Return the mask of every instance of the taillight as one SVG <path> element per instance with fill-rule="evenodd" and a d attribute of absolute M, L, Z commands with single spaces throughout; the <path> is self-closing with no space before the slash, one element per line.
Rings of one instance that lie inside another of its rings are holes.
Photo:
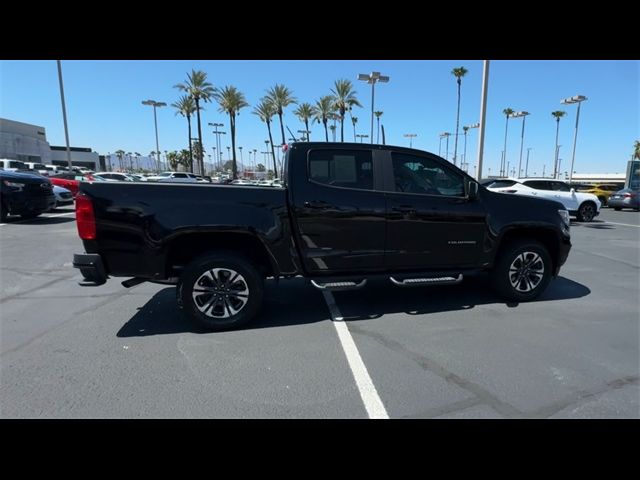
<path fill-rule="evenodd" d="M 90 198 L 84 194 L 80 193 L 75 197 L 76 205 L 76 219 L 78 232 L 81 239 L 86 240 L 94 240 L 96 237 L 96 230 L 94 209 Z"/>
<path fill-rule="evenodd" d="M 502 192 L 507 193 L 517 193 L 517 190 L 513 189 L 509 189 L 511 190 L 505 190 Z"/>
<path fill-rule="evenodd" d="M 626 198 L 632 198 L 636 196 L 635 194 L 629 193 L 625 193 L 624 196 Z"/>

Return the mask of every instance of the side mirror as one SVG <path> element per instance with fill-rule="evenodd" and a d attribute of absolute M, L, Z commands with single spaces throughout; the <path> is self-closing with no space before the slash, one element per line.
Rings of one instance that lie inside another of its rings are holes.
<path fill-rule="evenodd" d="M 478 183 L 474 181 L 469 181 L 468 188 L 468 196 L 469 200 L 473 200 L 477 199 L 478 195 Z"/>

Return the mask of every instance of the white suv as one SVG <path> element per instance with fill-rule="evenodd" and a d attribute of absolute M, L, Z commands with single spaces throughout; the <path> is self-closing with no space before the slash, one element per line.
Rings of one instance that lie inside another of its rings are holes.
<path fill-rule="evenodd" d="M 179 172 L 164 172 L 157 175 L 148 177 L 147 180 L 150 182 L 163 182 L 194 183 L 198 183 L 196 175 L 191 173 Z"/>
<path fill-rule="evenodd" d="M 578 221 L 591 222 L 600 212 L 601 202 L 595 195 L 576 191 L 563 181 L 545 178 L 527 178 L 523 179 L 507 178 L 496 179 L 490 183 L 485 183 L 486 188 L 498 192 L 540 197 L 557 201 L 563 204 L 571 216 L 575 216 Z"/>

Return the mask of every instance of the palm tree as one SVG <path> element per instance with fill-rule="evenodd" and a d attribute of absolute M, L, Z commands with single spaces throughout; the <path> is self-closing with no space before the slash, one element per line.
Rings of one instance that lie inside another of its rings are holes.
<path fill-rule="evenodd" d="M 277 84 L 267 91 L 267 97 L 273 104 L 279 117 L 282 139 L 282 145 L 286 144 L 285 139 L 283 121 L 282 117 L 284 108 L 292 104 L 297 104 L 297 99 L 293 96 L 293 92 L 285 86 L 280 84 Z"/>
<path fill-rule="evenodd" d="M 178 152 L 174 151 L 173 151 L 166 153 L 166 157 L 169 164 L 169 166 L 172 171 L 176 171 L 179 163 L 180 159 Z M 189 152 L 190 157 L 191 159 L 191 152 Z"/>
<path fill-rule="evenodd" d="M 640 160 L 640 141 L 635 141 L 634 144 L 634 153 L 633 158 L 636 160 Z"/>
<path fill-rule="evenodd" d="M 566 111 L 554 111 L 550 113 L 556 120 L 557 124 L 556 135 L 555 145 L 554 164 L 554 177 L 552 178 L 557 178 L 558 158 L 558 149 L 559 127 L 559 123 L 561 118 L 566 115 Z"/>
<path fill-rule="evenodd" d="M 353 117 L 352 115 L 351 120 L 353 125 L 354 135 L 354 142 L 356 142 L 356 125 L 358 121 L 358 117 Z"/>
<path fill-rule="evenodd" d="M 377 122 L 377 138 L 376 143 L 378 143 L 379 145 L 380 133 L 380 118 L 383 114 L 383 111 L 375 111 L 374 114 L 376 116 Z"/>
<path fill-rule="evenodd" d="M 191 145 L 191 117 L 195 111 L 196 106 L 193 98 L 187 95 L 183 95 L 178 101 L 173 103 L 172 106 L 177 109 L 176 115 L 180 115 L 187 118 L 188 126 L 188 138 L 190 161 L 191 165 L 193 165 L 193 153 Z M 176 157 L 177 159 L 177 152 Z"/>
<path fill-rule="evenodd" d="M 118 150 L 115 153 L 118 159 L 119 169 L 121 172 L 123 168 L 123 166 L 122 161 L 125 154 L 124 150 L 120 150 L 122 149 Z"/>
<path fill-rule="evenodd" d="M 187 81 L 184 83 L 180 83 L 173 86 L 176 88 L 187 93 L 195 102 L 195 107 L 197 115 L 198 136 L 199 144 L 203 146 L 202 139 L 201 126 L 200 109 L 201 111 L 200 101 L 209 102 L 215 91 L 213 85 L 209 82 L 207 82 L 207 74 L 202 71 L 196 71 L 192 69 L 191 74 L 187 74 Z M 200 173 L 203 174 L 204 166 L 202 155 L 199 158 L 199 165 Z"/>
<path fill-rule="evenodd" d="M 457 151 L 457 147 L 459 128 L 460 101 L 461 99 L 461 85 L 462 79 L 468 71 L 465 67 L 460 67 L 458 68 L 454 68 L 451 73 L 456 79 L 458 88 L 457 91 L 457 106 L 456 129 L 456 134 L 454 142 L 454 155 L 453 159 L 456 166 Z"/>
<path fill-rule="evenodd" d="M 501 173 L 500 171 L 501 176 L 504 176 L 504 171 L 506 164 L 506 157 L 507 139 L 508 121 L 510 117 L 514 112 L 514 110 L 510 108 L 507 108 L 503 109 L 503 114 L 505 114 L 506 118 L 505 136 L 503 155 L 501 166 Z"/>
<path fill-rule="evenodd" d="M 323 96 L 316 102 L 315 110 L 316 108 L 316 119 L 318 123 L 322 123 L 324 127 L 325 133 L 325 138 L 328 143 L 328 136 L 327 123 L 333 111 L 333 97 L 329 95 Z"/>
<path fill-rule="evenodd" d="M 253 113 L 259 117 L 261 121 L 265 122 L 268 128 L 269 140 L 271 147 L 272 156 L 274 165 L 274 171 L 277 172 L 276 165 L 275 154 L 273 145 L 272 134 L 271 130 L 270 125 L 272 118 L 276 113 L 276 108 L 268 97 L 265 96 L 261 99 L 259 104 L 254 108 Z"/>
<path fill-rule="evenodd" d="M 305 125 L 305 129 L 307 133 L 307 141 L 310 141 L 309 119 L 312 119 L 316 114 L 316 108 L 312 105 L 308 103 L 303 103 L 298 106 L 294 113 Z"/>
<path fill-rule="evenodd" d="M 331 90 L 334 97 L 334 108 L 339 112 L 341 124 L 341 142 L 344 142 L 344 119 L 346 111 L 351 109 L 354 106 L 362 106 L 356 98 L 356 92 L 353 88 L 352 82 L 346 79 L 335 80 L 334 89 Z"/>
<path fill-rule="evenodd" d="M 328 127 L 332 132 L 332 141 L 335 142 L 336 130 L 336 126 L 334 125 L 332 125 Z"/>
<path fill-rule="evenodd" d="M 249 106 L 243 94 L 234 86 L 226 86 L 214 92 L 214 96 L 220 106 L 219 111 L 229 114 L 229 122 L 231 134 L 232 152 L 233 152 L 232 157 L 233 165 L 232 169 L 233 173 L 233 179 L 237 179 L 237 165 L 235 141 L 236 137 L 236 115 L 240 115 L 240 109 Z"/>

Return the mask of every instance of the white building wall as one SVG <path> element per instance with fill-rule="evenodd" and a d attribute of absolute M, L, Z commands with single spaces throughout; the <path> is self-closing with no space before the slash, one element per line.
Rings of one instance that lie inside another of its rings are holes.
<path fill-rule="evenodd" d="M 51 159 L 51 153 L 50 146 L 46 139 L 46 132 L 44 127 L 14 121 L 2 118 L 0 118 L 0 157 L 25 161 L 33 161 L 43 163 L 50 163 Z"/>

